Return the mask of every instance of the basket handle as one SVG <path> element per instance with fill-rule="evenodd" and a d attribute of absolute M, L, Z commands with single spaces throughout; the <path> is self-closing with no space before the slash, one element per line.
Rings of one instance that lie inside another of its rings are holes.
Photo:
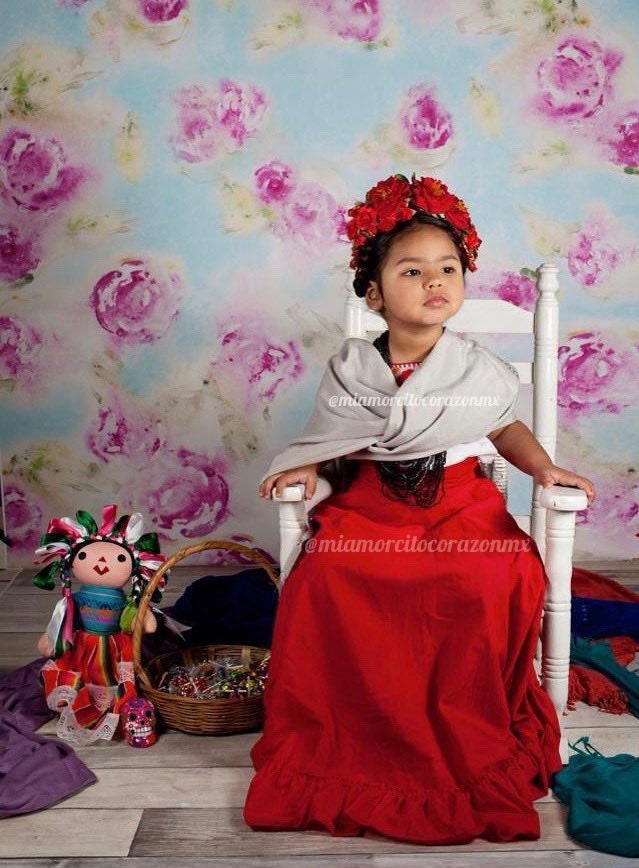
<path fill-rule="evenodd" d="M 153 689 L 150 681 L 141 661 L 141 651 L 143 627 L 145 616 L 153 594 L 162 576 L 171 569 L 181 560 L 191 555 L 210 549 L 223 549 L 229 551 L 237 551 L 246 555 L 264 568 L 275 585 L 279 592 L 280 584 L 272 566 L 261 553 L 247 546 L 226 540 L 210 540 L 195 544 L 181 548 L 165 561 L 156 571 L 150 580 L 140 600 L 136 622 L 132 637 L 132 652 L 135 674 L 145 689 Z"/>

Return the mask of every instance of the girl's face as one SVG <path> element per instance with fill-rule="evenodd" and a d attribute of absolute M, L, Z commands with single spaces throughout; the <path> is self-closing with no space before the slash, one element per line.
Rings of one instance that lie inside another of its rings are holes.
<path fill-rule="evenodd" d="M 395 323 L 404 326 L 434 326 L 439 325 L 454 315 L 463 302 L 464 284 L 461 259 L 454 243 L 444 230 L 436 226 L 420 224 L 411 227 L 393 239 L 381 266 L 379 283 L 371 281 L 366 296 L 369 306 L 383 315 L 390 330 Z"/>

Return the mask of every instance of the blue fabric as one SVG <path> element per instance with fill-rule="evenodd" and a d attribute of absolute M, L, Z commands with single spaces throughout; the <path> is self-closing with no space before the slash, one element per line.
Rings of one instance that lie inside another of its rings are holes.
<path fill-rule="evenodd" d="M 639 602 L 604 600 L 573 596 L 571 602 L 571 632 L 581 637 L 596 638 L 615 636 L 630 636 L 639 638 Z"/>
<path fill-rule="evenodd" d="M 229 575 L 205 576 L 190 584 L 171 610 L 172 617 L 193 629 L 184 635 L 189 645 L 212 644 L 243 644 L 266 648 L 270 648 L 274 621 L 279 597 L 278 590 L 264 569 L 256 568 Z"/>
<path fill-rule="evenodd" d="M 81 585 L 79 591 L 73 593 L 72 597 L 76 606 L 76 616 L 80 627 L 83 631 L 99 635 L 109 635 L 120 631 L 120 616 L 125 604 L 125 594 L 119 589 L 99 586 Z"/>

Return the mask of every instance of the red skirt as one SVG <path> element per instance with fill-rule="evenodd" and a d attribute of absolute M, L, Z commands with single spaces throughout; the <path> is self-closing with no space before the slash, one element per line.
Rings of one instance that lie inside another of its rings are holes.
<path fill-rule="evenodd" d="M 373 461 L 364 461 L 346 493 L 334 494 L 314 508 L 312 525 L 313 552 L 306 546 L 282 588 L 273 631 L 269 677 L 264 696 L 265 726 L 250 755 L 255 770 L 244 804 L 244 820 L 254 830 L 324 830 L 335 836 L 357 836 L 369 831 L 392 839 L 425 844 L 463 844 L 477 837 L 500 842 L 540 838 L 539 816 L 531 802 L 547 794 L 553 774 L 562 767 L 559 751 L 560 730 L 556 712 L 533 667 L 547 578 L 535 542 L 515 524 L 495 484 L 482 475 L 476 458 L 469 458 L 444 470 L 443 496 L 428 509 L 385 497 Z"/>
<path fill-rule="evenodd" d="M 76 744 L 87 744 L 98 739 L 110 740 L 114 734 L 121 734 L 120 715 L 123 705 L 136 696 L 131 634 L 119 632 L 103 636 L 76 629 L 73 636 L 73 647 L 58 658 L 48 660 L 42 668 L 40 676 L 43 684 L 47 704 L 52 710 L 60 713 L 57 730 L 59 737 Z"/>

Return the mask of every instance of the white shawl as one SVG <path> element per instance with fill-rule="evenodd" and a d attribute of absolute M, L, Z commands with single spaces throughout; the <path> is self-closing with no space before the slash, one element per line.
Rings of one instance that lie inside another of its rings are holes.
<path fill-rule="evenodd" d="M 276 456 L 260 482 L 272 474 L 344 456 L 355 459 L 408 461 L 434 454 L 462 443 L 478 440 L 494 430 L 516 420 L 515 406 L 519 391 L 519 379 L 515 368 L 472 339 L 463 338 L 444 327 L 443 333 L 423 361 L 400 386 L 378 350 L 368 339 L 347 338 L 339 352 L 330 357 L 317 393 L 314 410 L 302 433 Z"/>

